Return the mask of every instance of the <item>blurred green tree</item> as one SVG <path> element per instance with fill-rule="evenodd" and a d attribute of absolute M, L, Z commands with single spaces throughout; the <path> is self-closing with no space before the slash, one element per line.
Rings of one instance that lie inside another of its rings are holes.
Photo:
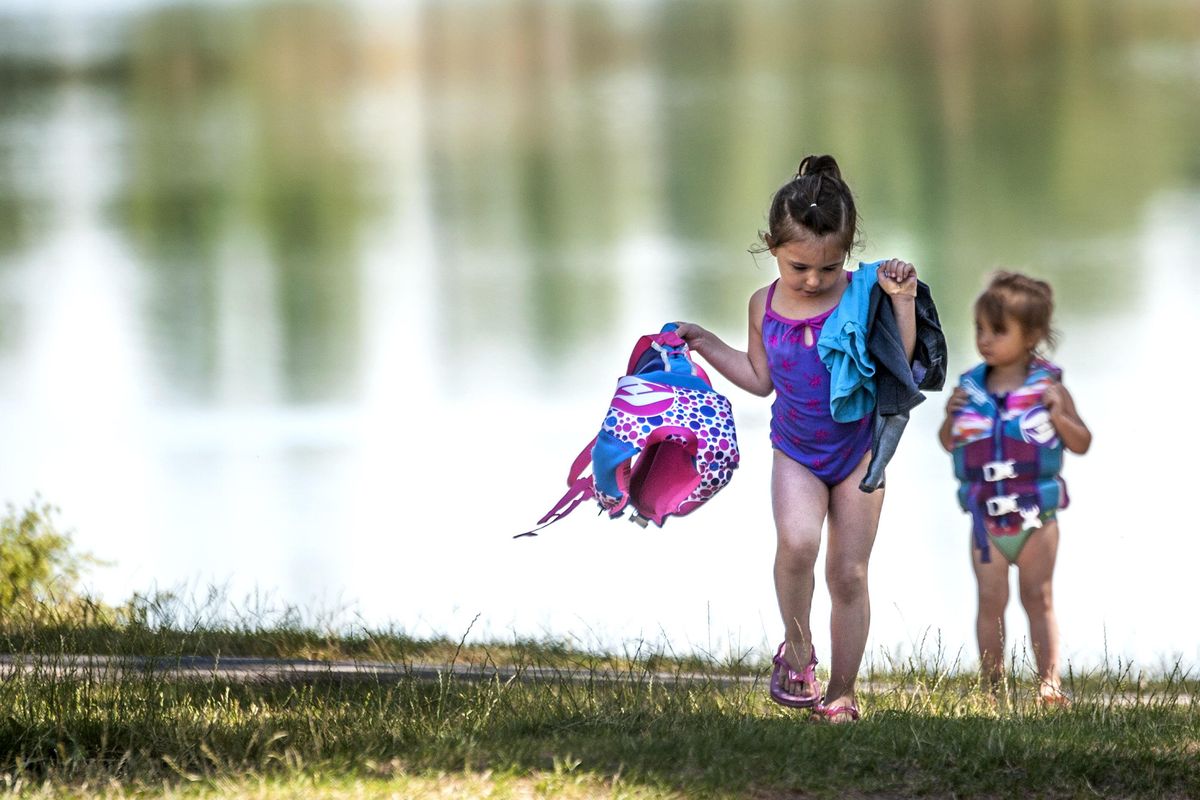
<path fill-rule="evenodd" d="M 82 600 L 78 582 L 86 569 L 99 563 L 91 554 L 78 552 L 74 547 L 71 534 L 60 530 L 54 520 L 58 510 L 36 498 L 21 511 L 10 503 L 5 514 L 0 519 L 0 620 L 25 619 L 42 619 L 51 614 L 58 617 L 63 609 L 78 606 Z"/>

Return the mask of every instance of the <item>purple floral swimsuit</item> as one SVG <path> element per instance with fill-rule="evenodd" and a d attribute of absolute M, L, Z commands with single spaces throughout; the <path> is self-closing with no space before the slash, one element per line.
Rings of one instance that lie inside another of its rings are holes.
<path fill-rule="evenodd" d="M 837 423 L 831 416 L 829 370 L 819 358 L 816 345 L 823 323 L 833 313 L 833 308 L 817 316 L 802 320 L 788 319 L 772 310 L 772 301 L 777 281 L 769 287 L 762 327 L 763 338 L 776 397 L 772 407 L 771 440 L 773 446 L 808 469 L 830 488 L 844 481 L 857 467 L 872 446 L 871 415 L 850 423 Z M 805 345 L 805 328 L 811 329 L 811 345 Z"/>

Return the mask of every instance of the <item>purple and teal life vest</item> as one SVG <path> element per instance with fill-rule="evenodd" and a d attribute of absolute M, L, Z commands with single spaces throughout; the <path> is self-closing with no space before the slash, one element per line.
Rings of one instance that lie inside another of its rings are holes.
<path fill-rule="evenodd" d="M 634 510 L 630 518 L 644 527 L 649 521 L 660 527 L 667 517 L 686 515 L 710 499 L 729 482 L 740 460 L 730 400 L 714 390 L 706 372 L 693 361 L 687 344 L 674 332 L 676 325 L 669 323 L 659 333 L 640 337 L 629 359 L 626 375 L 620 378 L 599 432 L 575 459 L 567 478 L 568 492 L 538 523 L 539 527 L 518 536 L 534 535 L 536 531 L 564 517 L 585 500 L 595 498 L 609 517 L 620 517 L 629 506 Z M 591 475 L 584 474 L 590 464 Z"/>
<path fill-rule="evenodd" d="M 954 472 L 961 484 L 958 492 L 959 506 L 972 515 L 974 538 L 984 562 L 990 561 L 989 539 L 1013 560 L 1030 533 L 1069 503 L 1065 483 L 1060 476 L 1064 448 L 1041 398 L 1048 387 L 1061 376 L 1061 370 L 1046 360 L 1033 360 L 1024 384 L 1000 399 L 986 390 L 986 364 L 981 364 L 960 377 L 959 386 L 967 392 L 968 404 L 955 415 L 952 425 Z"/>

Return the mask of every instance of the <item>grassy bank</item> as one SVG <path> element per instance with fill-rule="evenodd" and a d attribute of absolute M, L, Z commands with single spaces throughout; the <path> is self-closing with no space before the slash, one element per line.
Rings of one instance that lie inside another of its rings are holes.
<path fill-rule="evenodd" d="M 1147 677 L 1122 664 L 1071 677 L 1076 704 L 1064 711 L 1043 711 L 1032 702 L 1033 687 L 1017 677 L 996 702 L 976 690 L 971 677 L 934 657 L 894 663 L 865 675 L 864 722 L 853 726 L 822 726 L 767 702 L 762 681 L 727 682 L 729 672 L 765 677 L 762 667 L 748 657 L 727 665 L 633 647 L 629 653 L 597 655 L 554 643 L 524 642 L 463 646 L 451 639 L 415 640 L 390 631 L 337 636 L 294 625 L 230 627 L 63 624 L 5 630 L 8 652 L 26 655 L 32 666 L 6 674 L 0 686 L 0 790 L 27 796 L 116 796 L 379 797 L 400 796 L 687 797 L 894 796 L 1200 797 L 1200 685 L 1182 668 Z M 143 668 L 106 681 L 84 669 L 64 669 L 64 655 L 81 652 L 173 656 L 208 654 L 376 659 L 402 663 L 474 664 L 480 670 L 470 678 L 337 679 L 242 684 L 205 676 L 184 680 Z M 525 670 L 536 666 L 562 669 L 559 679 L 524 680 Z M 488 665 L 515 665 L 517 678 L 485 677 Z M 662 676 L 696 672 L 700 678 L 675 683 Z M 625 680 L 601 680 L 615 668 Z"/>

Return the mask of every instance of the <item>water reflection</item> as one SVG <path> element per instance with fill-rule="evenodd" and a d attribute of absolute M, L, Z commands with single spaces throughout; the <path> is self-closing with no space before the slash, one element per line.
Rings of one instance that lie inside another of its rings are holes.
<path fill-rule="evenodd" d="M 356 358 L 361 346 L 357 329 L 359 285 L 356 231 L 369 219 L 371 203 L 362 177 L 363 163 L 345 130 L 352 117 L 348 19 L 334 9 L 281 7 L 254 14 L 203 14 L 196 9 L 171 9 L 133 26 L 134 77 L 128 90 L 130 178 L 112 200 L 141 248 L 159 328 L 170 346 L 160 359 L 168 371 L 175 367 L 200 373 L 166 376 L 176 391 L 182 382 L 206 401 L 220 395 L 217 372 L 222 360 L 276 365 L 280 372 L 282 397 L 240 395 L 223 399 L 245 402 L 283 400 L 301 402 L 352 397 Z M 244 303 L 236 319 L 256 319 L 260 308 L 275 306 L 272 322 L 257 318 L 246 335 L 230 343 L 233 353 L 220 352 L 230 324 L 223 324 L 222 298 Z M 242 346 L 266 346 L 261 358 L 242 358 Z"/>
<path fill-rule="evenodd" d="M 97 584 L 118 599 L 147 584 L 230 578 L 234 591 L 259 586 L 300 602 L 345 594 L 366 618 L 452 632 L 485 611 L 480 630 L 624 638 L 663 633 L 695 646 L 755 645 L 774 634 L 765 467 L 766 404 L 734 392 L 747 466 L 710 513 L 660 534 L 611 529 L 581 514 L 538 542 L 509 543 L 554 498 L 566 464 L 591 433 L 629 342 L 669 318 L 699 318 L 736 341 L 744 335 L 746 297 L 772 277 L 769 262 L 748 256 L 771 194 L 805 152 L 836 152 L 860 198 L 869 258 L 904 254 L 936 289 L 958 371 L 973 361 L 968 304 L 990 268 L 1016 265 L 1050 278 L 1058 291 L 1065 367 L 1098 442 L 1094 453 L 1068 466 L 1075 504 L 1062 525 L 1089 545 L 1064 554 L 1060 587 L 1068 653 L 1095 659 L 1109 630 L 1141 658 L 1200 648 L 1195 631 L 1182 639 L 1091 591 L 1117 558 L 1159 586 L 1164 569 L 1129 532 L 1169 530 L 1174 505 L 1110 504 L 1124 463 L 1183 464 L 1172 445 L 1196 446 L 1193 430 L 1151 437 L 1120 397 L 1170 368 L 1159 342 L 1185 339 L 1198 291 L 1190 282 L 1200 207 L 1200 23 L 1189 3 L 904 3 L 779 4 L 714 1 L 697 3 L 446 3 L 383 10 L 285 2 L 229 8 L 177 5 L 65 21 L 26 13 L 0 31 L 0 423 L 9 446 L 0 458 L 0 486 L 16 501 L 38 489 L 63 508 L 85 545 L 118 563 Z M 968 644 L 970 588 L 946 459 L 932 443 L 942 399 L 920 410 L 894 472 L 873 578 L 878 608 L 874 643 L 906 642 L 931 625 Z"/>

